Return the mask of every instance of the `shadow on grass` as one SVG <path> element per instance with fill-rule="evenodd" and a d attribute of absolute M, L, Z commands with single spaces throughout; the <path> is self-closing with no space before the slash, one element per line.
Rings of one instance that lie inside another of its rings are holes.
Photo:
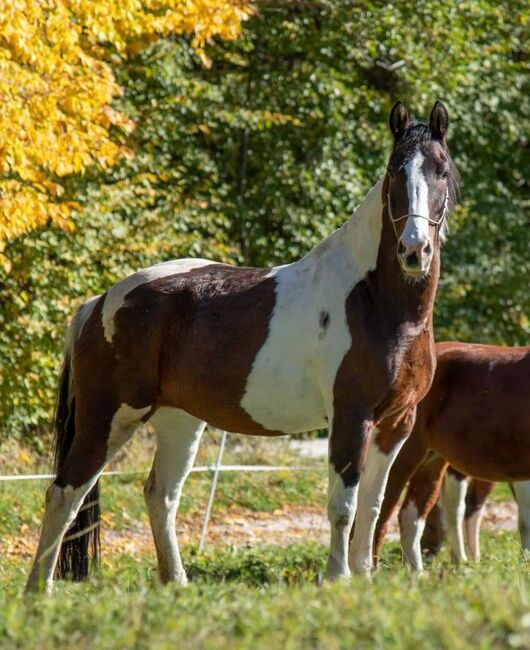
<path fill-rule="evenodd" d="M 190 581 L 194 583 L 214 583 L 237 582 L 256 587 L 274 584 L 292 585 L 306 583 L 317 583 L 321 581 L 325 565 L 327 550 L 325 546 L 320 544 L 296 544 L 283 547 L 273 546 L 243 547 L 245 548 L 231 547 L 200 552 L 194 547 L 183 548 L 183 560 Z"/>

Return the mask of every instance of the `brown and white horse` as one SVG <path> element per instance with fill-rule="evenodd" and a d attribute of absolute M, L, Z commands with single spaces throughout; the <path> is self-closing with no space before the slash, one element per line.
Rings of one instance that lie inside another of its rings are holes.
<path fill-rule="evenodd" d="M 440 267 L 440 246 L 448 213 L 457 196 L 458 176 L 446 146 L 447 110 L 437 101 L 427 124 L 410 121 L 405 107 L 398 101 L 388 118 L 394 140 L 387 171 L 344 225 L 297 262 L 272 269 L 234 267 L 201 259 L 171 261 L 137 272 L 82 306 L 69 330 L 56 419 L 57 441 L 57 476 L 48 490 L 41 536 L 27 588 L 50 588 L 64 532 L 74 523 L 62 548 L 59 574 L 83 578 L 89 570 L 88 548 L 97 555 L 97 482 L 103 468 L 142 423 L 149 421 L 156 431 L 158 447 L 145 492 L 162 581 L 186 582 L 175 533 L 175 516 L 183 483 L 194 461 L 205 422 L 228 431 L 267 436 L 296 433 L 328 426 L 330 431 L 328 512 L 331 525 L 331 542 L 326 574 L 333 579 L 371 571 L 374 527 L 389 469 L 413 424 L 416 406 L 431 385 L 435 362 L 432 314 Z M 348 562 L 349 532 L 357 509 L 357 526 Z"/>
<path fill-rule="evenodd" d="M 516 347 L 508 348 L 484 345 L 446 342 L 436 345 L 437 366 L 433 384 L 427 396 L 418 407 L 416 425 L 391 469 L 375 536 L 374 555 L 378 557 L 391 514 L 397 505 L 403 489 L 412 477 L 399 517 L 403 553 L 411 568 L 418 571 L 423 571 L 420 543 L 426 519 L 438 496 L 444 475 L 449 463 L 460 472 L 485 482 L 498 481 L 513 482 L 521 513 L 525 520 L 529 497 L 525 481 L 530 480 L 530 412 L 527 407 L 530 390 L 530 347 Z M 457 514 L 447 529 L 457 556 L 464 559 L 466 555 L 461 523 L 463 512 L 465 481 L 456 478 L 454 472 L 449 477 L 444 498 L 450 509 Z M 478 522 L 471 522 L 474 549 L 473 554 L 477 553 Z M 525 536 L 523 546 L 529 543 Z"/>
<path fill-rule="evenodd" d="M 449 465 L 445 474 L 438 503 L 443 494 L 443 524 L 434 506 L 426 519 L 426 530 L 423 534 L 421 548 L 432 554 L 438 552 L 446 531 L 452 558 L 455 562 L 465 562 L 469 559 L 475 562 L 480 561 L 480 527 L 487 499 L 496 483 L 470 478 Z M 520 481 L 509 484 L 518 506 L 518 527 L 522 549 L 530 551 L 530 481 Z M 429 501 L 431 486 L 437 483 L 436 464 L 428 458 L 425 462 L 425 469 L 421 466 L 410 479 L 409 488 L 412 494 L 418 495 L 424 491 L 422 501 Z M 424 481 L 425 470 L 434 472 L 430 481 Z M 404 530 L 404 536 L 408 535 Z"/>

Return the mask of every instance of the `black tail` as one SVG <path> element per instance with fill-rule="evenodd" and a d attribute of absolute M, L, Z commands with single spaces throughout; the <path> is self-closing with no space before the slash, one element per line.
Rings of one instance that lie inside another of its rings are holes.
<path fill-rule="evenodd" d="M 56 571 L 56 578 L 70 578 L 76 581 L 84 580 L 89 574 L 91 570 L 98 567 L 100 551 L 99 526 L 100 517 L 99 496 L 99 480 L 87 495 L 74 522 L 65 535 L 64 540 L 61 546 Z M 54 419 L 55 436 L 54 465 L 55 472 L 59 473 L 63 466 L 75 435 L 75 394 L 71 374 L 71 352 L 67 346 L 59 381 L 59 386 Z"/>

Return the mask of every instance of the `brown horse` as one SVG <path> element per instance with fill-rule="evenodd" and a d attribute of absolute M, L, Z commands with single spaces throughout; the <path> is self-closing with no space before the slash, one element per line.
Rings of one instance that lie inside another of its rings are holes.
<path fill-rule="evenodd" d="M 421 543 L 422 549 L 432 554 L 438 552 L 446 531 L 452 558 L 456 563 L 471 560 L 477 563 L 480 559 L 480 527 L 487 499 L 496 483 L 470 478 L 449 465 L 445 475 L 440 497 L 443 493 L 443 512 L 444 526 L 437 514 L 437 509 L 433 507 L 427 518 L 426 527 Z M 522 481 L 509 484 L 518 506 L 518 529 L 523 550 L 530 550 L 530 481 Z M 429 501 L 431 485 L 439 480 L 437 476 L 432 476 L 432 482 L 421 481 L 423 470 L 421 465 L 410 480 L 409 488 L 413 494 L 419 494 L 423 488 L 427 492 L 423 498 Z M 432 472 L 436 464 L 426 461 Z M 404 530 L 404 536 L 408 535 Z"/>
<path fill-rule="evenodd" d="M 417 420 L 412 434 L 406 442 L 391 470 L 375 536 L 374 555 L 378 556 L 386 531 L 389 518 L 398 502 L 403 489 L 414 474 L 399 514 L 402 545 L 405 557 L 414 570 L 423 571 L 420 543 L 426 519 L 438 496 L 448 463 L 462 473 L 484 481 L 522 482 L 530 479 L 530 413 L 527 407 L 530 390 L 530 347 L 502 347 L 448 342 L 435 345 L 438 362 L 431 390 L 418 407 Z M 463 485 L 451 474 L 446 501 L 455 500 L 461 509 L 457 519 L 462 519 Z M 448 528 L 459 557 L 465 558 L 463 538 L 456 523 Z M 526 504 L 523 485 L 515 484 L 518 496 Z"/>
<path fill-rule="evenodd" d="M 416 406 L 431 385 L 435 362 L 432 311 L 439 276 L 440 248 L 448 213 L 457 196 L 458 176 L 446 146 L 447 110 L 437 101 L 427 124 L 410 121 L 405 107 L 398 101 L 389 117 L 393 146 L 385 177 L 370 191 L 352 217 L 339 229 L 297 262 L 273 269 L 234 267 L 205 260 L 174 260 L 135 273 L 84 305 L 73 320 L 68 337 L 56 418 L 57 444 L 57 477 L 48 489 L 42 533 L 27 588 L 51 588 L 54 570 L 65 531 L 74 523 L 62 547 L 59 574 L 82 578 L 89 570 L 89 546 L 97 556 L 98 509 L 97 482 L 103 468 L 142 423 L 149 421 L 156 431 L 158 447 L 145 492 L 162 581 L 186 582 L 175 533 L 175 515 L 184 480 L 192 466 L 205 422 L 225 430 L 268 436 L 295 433 L 330 426 L 328 515 L 332 527 L 327 573 L 331 579 L 370 571 L 375 524 L 389 468 L 413 424 Z M 348 562 L 348 540 L 358 501 L 358 523 Z"/>

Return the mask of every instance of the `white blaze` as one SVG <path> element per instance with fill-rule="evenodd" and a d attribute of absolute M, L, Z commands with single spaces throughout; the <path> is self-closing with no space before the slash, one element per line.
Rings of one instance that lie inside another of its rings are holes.
<path fill-rule="evenodd" d="M 408 214 L 411 215 L 407 220 L 401 239 L 405 245 L 412 246 L 420 242 L 429 240 L 429 227 L 428 186 L 425 179 L 422 168 L 424 157 L 422 153 L 418 152 L 405 166 L 405 171 L 407 179 L 408 207 Z"/>

